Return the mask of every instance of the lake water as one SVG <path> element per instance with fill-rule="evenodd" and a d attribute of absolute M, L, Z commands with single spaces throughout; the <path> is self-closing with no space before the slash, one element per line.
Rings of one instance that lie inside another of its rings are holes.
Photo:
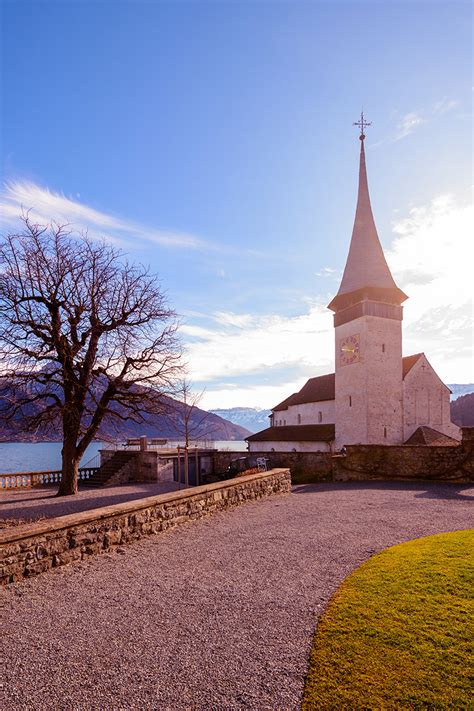
<path fill-rule="evenodd" d="M 43 442 L 41 443 L 0 443 L 0 473 L 57 470 L 61 469 L 61 452 L 62 442 Z M 246 451 L 248 445 L 243 441 L 217 441 L 213 444 L 218 450 Z M 99 442 L 93 442 L 86 451 L 81 463 L 84 466 L 97 455 L 100 449 L 107 448 L 107 444 Z"/>

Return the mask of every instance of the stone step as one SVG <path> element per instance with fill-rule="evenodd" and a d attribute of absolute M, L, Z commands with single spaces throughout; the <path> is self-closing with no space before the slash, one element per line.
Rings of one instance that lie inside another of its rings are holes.
<path fill-rule="evenodd" d="M 98 488 L 105 485 L 120 469 L 135 458 L 138 452 L 134 451 L 128 452 L 121 451 L 117 451 L 110 459 L 106 461 L 96 474 L 93 475 L 90 479 L 79 482 L 85 486 L 94 487 Z"/>

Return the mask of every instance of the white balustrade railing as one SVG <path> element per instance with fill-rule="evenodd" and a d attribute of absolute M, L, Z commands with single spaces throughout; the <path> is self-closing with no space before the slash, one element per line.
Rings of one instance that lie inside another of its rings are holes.
<path fill-rule="evenodd" d="M 62 471 L 57 470 L 52 471 L 13 473 L 0 473 L 0 490 L 22 489 L 59 484 L 62 477 Z M 78 481 L 86 481 L 92 477 L 94 473 L 98 471 L 98 467 L 86 467 L 78 469 Z"/>

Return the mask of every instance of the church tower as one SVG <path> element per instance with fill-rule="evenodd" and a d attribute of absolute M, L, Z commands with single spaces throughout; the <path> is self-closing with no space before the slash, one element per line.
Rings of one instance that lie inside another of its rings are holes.
<path fill-rule="evenodd" d="M 336 449 L 348 444 L 403 444 L 403 387 L 402 364 L 402 303 L 407 297 L 396 285 L 386 262 L 378 236 L 371 208 L 366 171 L 364 144 L 366 124 L 363 113 L 359 122 L 361 143 L 357 207 L 349 252 L 339 291 L 328 306 L 334 313 L 335 341 L 335 401 Z"/>

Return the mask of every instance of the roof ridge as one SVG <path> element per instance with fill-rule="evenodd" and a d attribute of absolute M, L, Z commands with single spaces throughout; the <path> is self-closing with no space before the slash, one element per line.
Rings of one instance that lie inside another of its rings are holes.
<path fill-rule="evenodd" d="M 265 429 L 246 438 L 246 441 L 304 441 L 308 438 L 306 441 L 331 441 L 335 436 L 335 424 L 331 423 L 326 423 L 322 424 L 288 425 L 284 426 L 273 426 Z M 297 440 L 300 436 L 301 440 Z"/>

